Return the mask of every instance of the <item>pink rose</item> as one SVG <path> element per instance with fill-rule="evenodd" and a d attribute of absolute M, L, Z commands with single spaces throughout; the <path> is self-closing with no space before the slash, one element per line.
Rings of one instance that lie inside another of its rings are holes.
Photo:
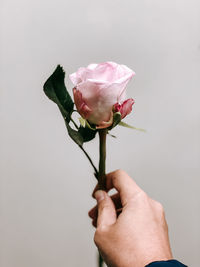
<path fill-rule="evenodd" d="M 106 62 L 99 64 L 91 64 L 85 68 L 79 68 L 78 71 L 70 75 L 70 78 L 75 87 L 73 90 L 75 104 L 80 115 L 91 123 L 97 125 L 97 128 L 104 128 L 108 127 L 112 124 L 113 120 L 113 112 L 120 112 L 122 117 L 123 118 L 131 112 L 134 101 L 133 99 L 126 99 L 126 86 L 129 81 L 134 75 L 135 73 L 125 65 L 119 65 L 113 62 Z"/>

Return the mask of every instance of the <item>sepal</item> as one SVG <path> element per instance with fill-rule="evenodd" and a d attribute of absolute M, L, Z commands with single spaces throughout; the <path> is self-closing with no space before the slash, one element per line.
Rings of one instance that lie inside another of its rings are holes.
<path fill-rule="evenodd" d="M 140 131 L 146 132 L 146 130 L 141 128 L 137 128 L 126 123 L 122 121 L 120 121 L 119 124 L 121 126 L 132 129 Z"/>
<path fill-rule="evenodd" d="M 85 119 L 81 117 L 80 116 L 79 121 L 80 123 L 83 128 L 89 128 L 91 130 L 95 131 L 96 130 L 96 126 L 91 124 Z"/>
<path fill-rule="evenodd" d="M 116 126 L 121 122 L 121 113 L 119 112 L 115 112 L 113 115 L 113 122 L 111 126 L 107 128 L 109 129 L 107 130 L 110 130 L 114 128 Z"/>

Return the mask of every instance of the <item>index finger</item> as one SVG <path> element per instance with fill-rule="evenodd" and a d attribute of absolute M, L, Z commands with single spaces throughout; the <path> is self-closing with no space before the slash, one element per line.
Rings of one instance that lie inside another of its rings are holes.
<path fill-rule="evenodd" d="M 119 192 L 121 200 L 122 206 L 122 207 L 126 205 L 128 201 L 134 197 L 136 197 L 134 196 L 143 190 L 135 183 L 135 182 L 125 171 L 121 170 L 117 170 L 106 175 L 106 183 L 107 189 L 108 191 L 113 188 L 114 188 Z"/>

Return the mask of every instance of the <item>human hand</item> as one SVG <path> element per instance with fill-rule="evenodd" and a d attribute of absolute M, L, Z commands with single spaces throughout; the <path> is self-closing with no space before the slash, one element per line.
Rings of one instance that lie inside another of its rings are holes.
<path fill-rule="evenodd" d="M 107 175 L 107 192 L 113 188 L 117 189 L 117 194 L 110 197 L 105 191 L 95 189 L 94 196 L 97 201 L 97 206 L 90 210 L 89 215 L 93 220 L 93 225 L 96 226 L 96 230 L 94 240 L 104 260 L 109 267 L 143 267 L 151 262 L 172 259 L 172 255 L 168 235 L 168 229 L 162 205 L 158 202 L 152 199 L 122 170 L 117 170 Z"/>

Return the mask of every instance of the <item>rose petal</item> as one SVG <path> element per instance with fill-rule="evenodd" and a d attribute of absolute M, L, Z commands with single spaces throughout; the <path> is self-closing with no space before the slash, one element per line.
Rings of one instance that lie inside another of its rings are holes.
<path fill-rule="evenodd" d="M 130 99 L 125 100 L 121 105 L 118 103 L 117 102 L 114 106 L 114 110 L 115 112 L 119 112 L 121 113 L 121 117 L 122 119 L 126 117 L 130 112 L 131 114 L 133 103 L 134 105 L 134 100 L 130 98 Z"/>
<path fill-rule="evenodd" d="M 93 70 L 97 67 L 98 64 L 94 63 L 90 64 L 89 64 L 87 68 Z"/>
<path fill-rule="evenodd" d="M 111 83 L 115 82 L 120 79 L 127 75 L 134 75 L 135 73 L 125 65 L 120 65 L 114 62 L 105 62 L 99 64 L 93 69 L 94 73 L 94 76 L 96 79 L 106 81 Z"/>
<path fill-rule="evenodd" d="M 73 89 L 74 101 L 78 111 L 83 118 L 88 119 L 88 118 L 90 115 L 92 110 L 89 108 L 83 100 L 81 92 L 75 88 Z"/>
<path fill-rule="evenodd" d="M 105 82 L 112 82 L 116 79 L 115 76 L 116 69 L 117 65 L 116 63 L 108 62 L 103 62 L 105 63 L 98 64 L 96 68 L 94 70 L 94 77 L 95 77 L 99 80 L 101 80 Z"/>
<path fill-rule="evenodd" d="M 69 77 L 72 82 L 75 86 L 79 83 L 81 82 L 80 76 L 79 78 L 77 75 L 77 73 L 73 73 L 69 75 Z"/>
<path fill-rule="evenodd" d="M 85 117 L 87 117 L 88 121 L 99 126 L 102 126 L 110 120 L 110 114 L 115 103 L 119 104 L 123 117 L 124 117 L 131 112 L 132 105 L 124 104 L 124 108 L 121 104 L 125 101 L 126 97 L 126 91 L 125 89 L 127 84 L 134 75 L 135 73 L 125 65 L 120 65 L 112 61 L 98 64 L 91 64 L 84 68 L 79 68 L 77 72 L 70 75 L 70 78 L 76 86 L 76 88 L 80 93 L 76 95 L 76 90 L 74 94 L 76 99 L 75 103 L 79 112 Z"/>
<path fill-rule="evenodd" d="M 110 91 L 105 89 L 109 84 L 108 85 L 104 83 L 87 80 L 86 82 L 83 82 L 77 86 L 77 88 L 82 94 L 82 96 L 84 100 L 88 106 L 92 111 L 92 112 L 88 120 L 92 123 L 99 125 L 102 121 L 108 121 L 110 117 L 110 113 L 112 110 L 112 106 L 117 102 L 117 98 L 115 94 L 114 94 Z"/>

